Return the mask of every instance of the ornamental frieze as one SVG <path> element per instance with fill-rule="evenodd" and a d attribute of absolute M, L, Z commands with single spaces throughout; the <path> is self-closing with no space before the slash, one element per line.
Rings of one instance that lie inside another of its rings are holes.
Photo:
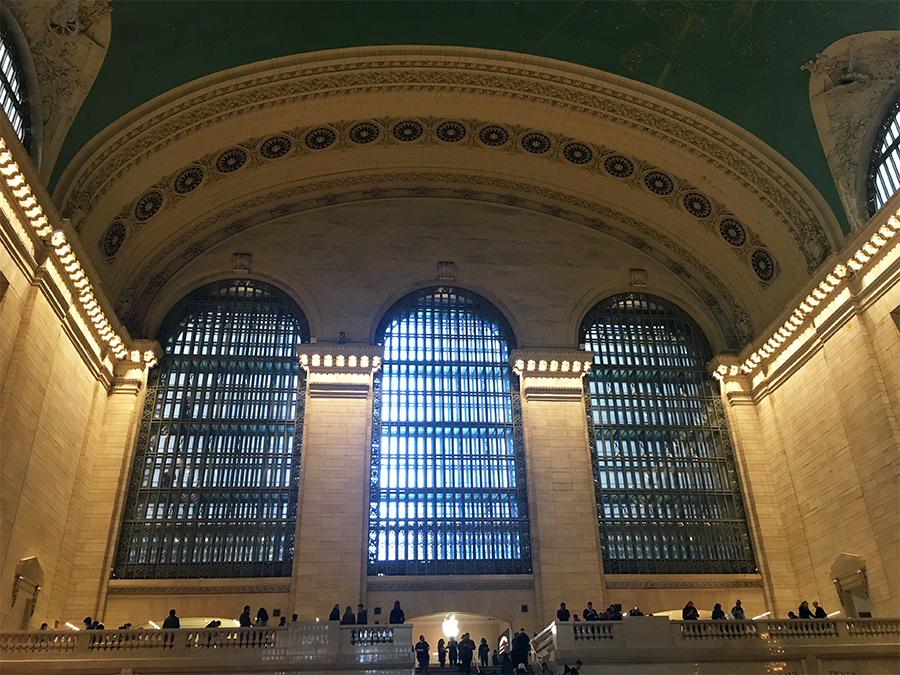
<path fill-rule="evenodd" d="M 111 264 L 125 241 L 125 230 L 138 233 L 162 208 L 172 208 L 200 188 L 234 176 L 239 177 L 241 171 L 287 157 L 297 158 L 318 154 L 323 151 L 377 146 L 381 144 L 405 145 L 413 149 L 416 145 L 447 143 L 488 150 L 500 149 L 523 155 L 545 155 L 548 160 L 575 166 L 602 178 L 624 184 L 645 194 L 650 193 L 674 210 L 689 215 L 708 233 L 724 241 L 737 259 L 751 268 L 761 286 L 765 288 L 776 278 L 778 267 L 774 257 L 759 236 L 718 201 L 705 195 L 686 180 L 645 161 L 604 146 L 589 144 L 564 135 L 535 131 L 526 127 L 469 119 L 449 122 L 440 118 L 413 119 L 400 117 L 363 121 L 340 121 L 331 124 L 297 128 L 254 138 L 205 155 L 163 178 L 123 208 L 100 238 L 98 246 Z M 419 186 L 408 188 L 410 196 L 432 196 L 433 188 Z M 542 207 L 543 211 L 556 217 L 565 217 L 564 209 L 549 204 Z M 370 193 L 373 198 L 384 196 L 381 191 Z M 273 209 L 273 216 L 287 215 Z M 280 204 L 281 211 L 290 207 Z"/>

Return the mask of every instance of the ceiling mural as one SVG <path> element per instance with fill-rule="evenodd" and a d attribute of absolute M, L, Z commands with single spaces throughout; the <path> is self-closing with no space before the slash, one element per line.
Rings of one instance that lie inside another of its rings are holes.
<path fill-rule="evenodd" d="M 807 93 L 808 76 L 799 68 L 830 44 L 847 35 L 871 30 L 895 30 L 900 23 L 900 5 L 892 0 L 760 0 L 659 0 L 488 2 L 293 2 L 256 0 L 252 3 L 182 0 L 176 3 L 147 0 L 112 1 L 113 23 L 109 49 L 101 71 L 70 132 L 55 170 L 54 184 L 80 148 L 105 127 L 146 102 L 192 80 L 253 62 L 321 50 L 386 45 L 435 45 L 499 50 L 549 58 L 610 72 L 682 96 L 721 115 L 757 136 L 794 164 L 818 188 L 839 218 L 843 218 L 838 197 L 810 115 Z"/>

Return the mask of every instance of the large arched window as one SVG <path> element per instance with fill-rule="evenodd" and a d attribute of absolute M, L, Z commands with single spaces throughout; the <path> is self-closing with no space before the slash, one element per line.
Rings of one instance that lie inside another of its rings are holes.
<path fill-rule="evenodd" d="M 900 188 L 900 100 L 893 105 L 884 119 L 876 139 L 870 163 L 870 167 L 868 176 L 867 195 L 870 216 L 883 206 Z"/>
<path fill-rule="evenodd" d="M 581 339 L 587 350 L 595 352 L 594 366 L 584 379 L 604 568 L 607 574 L 660 573 L 752 573 L 756 570 L 732 452 L 720 400 L 705 366 L 712 355 L 700 328 L 676 306 L 652 295 L 625 294 L 612 297 L 592 308 L 581 325 Z"/>
<path fill-rule="evenodd" d="M 490 303 L 472 293 L 452 288 L 428 288 L 403 298 L 391 308 L 379 327 L 378 342 L 384 346 L 383 368 L 375 383 L 368 574 L 372 575 L 471 574 L 512 574 L 532 572 L 519 398 L 508 361 L 514 337 L 505 319 Z"/>
<path fill-rule="evenodd" d="M 247 280 L 228 280 L 207 285 L 189 294 L 167 316 L 158 335 L 165 353 L 151 377 L 128 488 L 114 571 L 118 578 L 270 577 L 291 575 L 297 500 L 304 394 L 295 345 L 309 338 L 306 321 L 296 304 L 285 294 L 268 284 Z"/>
<path fill-rule="evenodd" d="M 21 62 L 18 55 L 15 43 L 9 29 L 0 23 L 0 103 L 13 129 L 25 148 L 29 150 L 30 142 L 30 113 L 24 74 Z"/>

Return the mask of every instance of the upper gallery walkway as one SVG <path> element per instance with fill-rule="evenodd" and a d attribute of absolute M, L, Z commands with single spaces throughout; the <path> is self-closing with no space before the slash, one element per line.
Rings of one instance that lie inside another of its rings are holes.
<path fill-rule="evenodd" d="M 583 673 L 690 673 L 700 675 L 742 675 L 777 672 L 814 675 L 838 672 L 865 675 L 896 674 L 900 653 L 900 619 L 850 619 L 747 621 L 671 621 L 666 617 L 627 617 L 621 622 L 552 623 L 532 640 L 533 653 L 556 675 L 580 659 Z M 218 673 L 413 673 L 413 624 L 359 627 L 325 623 L 291 623 L 288 627 L 152 630 L 9 632 L 0 634 L 0 668 L 4 675 L 66 673 L 99 675 L 161 673 L 209 674 Z"/>

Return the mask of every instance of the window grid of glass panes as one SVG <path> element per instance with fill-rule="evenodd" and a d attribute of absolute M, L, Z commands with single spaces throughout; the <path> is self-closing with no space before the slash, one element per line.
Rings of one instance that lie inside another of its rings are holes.
<path fill-rule="evenodd" d="M 211 284 L 192 293 L 169 313 L 159 335 L 165 354 L 152 376 L 132 469 L 114 570 L 118 578 L 169 578 L 290 576 L 295 528 L 305 381 L 300 374 L 295 344 L 307 340 L 308 330 L 302 313 L 288 297 L 268 284 L 247 280 L 230 280 Z"/>
<path fill-rule="evenodd" d="M 712 354 L 700 329 L 676 306 L 653 296 L 628 294 L 613 297 L 597 305 L 582 322 L 581 341 L 596 357 L 584 381 L 604 570 L 608 574 L 657 573 L 754 573 L 756 568 L 724 415 L 706 366 Z"/>
<path fill-rule="evenodd" d="M 868 198 L 870 215 L 872 215 L 886 203 L 900 188 L 900 100 L 893 105 L 882 123 L 881 131 L 876 138 L 875 148 L 872 154 L 868 179 Z"/>
<path fill-rule="evenodd" d="M 29 109 L 22 67 L 17 56 L 15 46 L 11 36 L 7 30 L 0 26 L 0 86 L 0 103 L 14 131 L 24 146 L 28 149 L 29 131 Z"/>
<path fill-rule="evenodd" d="M 381 374 L 377 375 L 373 431 L 369 553 L 369 575 L 516 574 L 532 572 L 519 401 L 508 361 L 512 334 L 502 315 L 480 297 L 450 288 L 430 288 L 403 299 L 390 310 L 378 333 L 385 350 Z"/>

